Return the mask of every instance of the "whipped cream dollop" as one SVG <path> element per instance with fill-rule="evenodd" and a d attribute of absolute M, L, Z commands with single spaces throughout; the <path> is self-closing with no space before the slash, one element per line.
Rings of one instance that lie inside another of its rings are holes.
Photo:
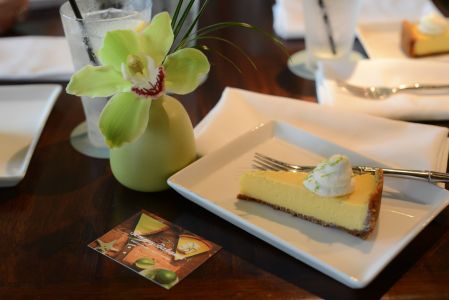
<path fill-rule="evenodd" d="M 425 34 L 432 35 L 439 35 L 445 33 L 449 25 L 449 22 L 441 15 L 437 13 L 433 13 L 426 15 L 421 18 L 418 26 L 419 30 L 420 31 Z"/>
<path fill-rule="evenodd" d="M 351 193 L 354 189 L 353 174 L 351 165 L 349 159 L 343 155 L 336 154 L 318 164 L 309 174 L 303 183 L 306 188 L 315 193 L 321 196 L 342 196 Z"/>

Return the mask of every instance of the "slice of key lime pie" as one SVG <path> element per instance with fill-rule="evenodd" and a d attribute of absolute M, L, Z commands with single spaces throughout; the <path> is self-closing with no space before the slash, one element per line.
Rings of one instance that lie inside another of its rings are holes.
<path fill-rule="evenodd" d="M 311 173 L 301 172 L 251 170 L 242 175 L 240 183 L 240 192 L 237 197 L 242 200 L 248 200 L 262 203 L 304 219 L 321 225 L 338 228 L 358 237 L 366 239 L 376 226 L 380 207 L 383 184 L 383 175 L 382 170 L 378 170 L 373 173 L 367 173 L 354 175 L 348 158 L 341 155 L 335 155 L 320 163 Z"/>
<path fill-rule="evenodd" d="M 419 22 L 415 23 L 405 20 L 402 22 L 401 37 L 401 47 L 406 54 L 411 57 L 418 57 L 449 53 L 449 23 L 447 19 L 438 13 L 431 13 L 422 17 Z"/>

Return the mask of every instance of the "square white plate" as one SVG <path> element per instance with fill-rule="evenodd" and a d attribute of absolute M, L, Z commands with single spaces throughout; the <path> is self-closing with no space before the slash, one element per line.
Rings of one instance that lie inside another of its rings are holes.
<path fill-rule="evenodd" d="M 14 186 L 20 182 L 24 177 L 31 158 L 49 114 L 61 90 L 61 85 L 15 85 L 11 86 L 0 86 L 0 187 Z"/>
<path fill-rule="evenodd" d="M 401 179 L 386 179 L 378 225 L 373 235 L 367 240 L 363 240 L 338 230 L 324 227 L 299 219 L 288 214 L 257 203 L 237 200 L 236 196 L 239 191 L 239 178 L 244 171 L 250 169 L 254 152 L 259 152 L 288 161 L 306 164 L 316 164 L 324 158 L 337 153 L 347 155 L 354 165 L 363 164 L 383 166 L 358 154 L 319 138 L 303 130 L 284 123 L 270 122 L 255 129 L 239 137 L 223 147 L 208 154 L 171 177 L 168 181 L 169 185 L 185 197 L 215 214 L 283 251 L 335 279 L 353 288 L 363 288 L 449 203 L 449 192 L 436 186 L 424 182 Z"/>
<path fill-rule="evenodd" d="M 358 36 L 370 59 L 389 58 L 411 59 L 418 60 L 429 60 L 445 62 L 449 62 L 449 54 L 445 55 L 439 55 L 420 58 L 410 58 L 404 54 L 401 48 L 401 22 L 394 22 L 363 23 L 358 24 Z"/>

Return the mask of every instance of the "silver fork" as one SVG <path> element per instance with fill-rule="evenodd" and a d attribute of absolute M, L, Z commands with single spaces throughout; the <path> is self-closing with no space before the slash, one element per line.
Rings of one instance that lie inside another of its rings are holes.
<path fill-rule="evenodd" d="M 395 87 L 371 86 L 357 86 L 346 82 L 341 80 L 336 80 L 338 86 L 344 90 L 353 94 L 357 96 L 372 99 L 377 99 L 381 100 L 389 97 L 400 92 L 422 91 L 425 90 L 441 90 L 448 89 L 449 93 L 449 85 L 442 85 L 422 84 L 418 83 L 408 84 L 402 84 Z"/>
<path fill-rule="evenodd" d="M 265 170 L 299 172 L 307 172 L 313 170 L 314 166 L 305 166 L 293 164 L 278 160 L 260 153 L 256 152 L 253 159 L 253 167 L 258 169 Z M 385 176 L 398 177 L 402 177 L 425 180 L 431 183 L 442 182 L 449 182 L 449 174 L 440 172 L 431 171 L 409 170 L 403 169 L 381 168 Z M 365 166 L 353 166 L 353 172 L 357 174 L 372 172 L 373 173 L 380 168 Z"/>

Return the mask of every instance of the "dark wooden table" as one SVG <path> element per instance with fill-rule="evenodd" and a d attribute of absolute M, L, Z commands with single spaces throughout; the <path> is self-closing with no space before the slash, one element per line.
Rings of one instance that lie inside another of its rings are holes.
<path fill-rule="evenodd" d="M 63 92 L 59 97 L 42 134 L 24 180 L 16 187 L 0 189 L 0 299 L 57 298 L 107 298 L 252 299 L 334 298 L 339 299 L 364 298 L 386 298 L 449 299 L 449 209 L 445 210 L 417 236 L 380 274 L 368 287 L 359 290 L 349 288 L 289 256 L 185 199 L 172 190 L 158 193 L 138 193 L 123 187 L 112 177 L 108 161 L 89 158 L 76 152 L 69 143 L 70 131 L 84 119 L 79 99 Z M 145 209 L 186 228 L 223 246 L 222 250 L 170 291 L 165 290 L 88 248 L 87 244 L 141 209 Z M 315 101 L 315 87 L 313 82 L 296 77 L 286 69 L 286 56 L 268 42 L 254 33 L 231 29 L 221 33 L 242 46 L 256 62 L 259 70 L 253 70 L 240 54 L 219 43 L 210 44 L 211 47 L 230 56 L 243 70 L 241 74 L 215 54 L 211 54 L 212 70 L 208 80 L 195 93 L 181 98 L 194 124 L 198 123 L 215 104 L 226 85 L 269 94 L 299 98 L 308 101 Z M 207 14 L 202 20 L 203 25 L 219 20 L 237 20 L 251 23 L 272 32 L 272 1 L 250 0 L 211 1 Z M 32 34 L 63 35 L 57 8 L 31 12 L 25 22 L 17 25 L 9 35 L 27 35 Z M 291 54 L 304 47 L 303 40 L 285 42 Z M 440 126 L 448 126 L 449 122 L 431 122 Z"/>

